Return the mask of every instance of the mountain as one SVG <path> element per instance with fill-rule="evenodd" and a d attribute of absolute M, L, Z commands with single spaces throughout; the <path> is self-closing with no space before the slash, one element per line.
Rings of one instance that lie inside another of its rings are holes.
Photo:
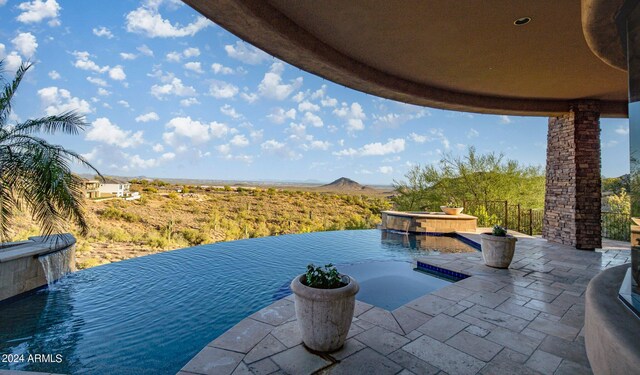
<path fill-rule="evenodd" d="M 366 190 L 371 188 L 362 185 L 355 181 L 345 177 L 342 177 L 328 184 L 322 186 L 322 188 L 328 188 L 340 190 Z"/>

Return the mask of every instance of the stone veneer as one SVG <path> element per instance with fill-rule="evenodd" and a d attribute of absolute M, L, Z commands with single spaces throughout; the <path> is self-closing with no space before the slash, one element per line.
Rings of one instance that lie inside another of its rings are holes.
<path fill-rule="evenodd" d="M 70 268 L 65 272 L 70 272 L 75 271 L 75 238 L 69 234 L 62 234 L 45 237 L 32 237 L 27 241 L 0 244 L 0 301 L 37 288 L 47 284 L 47 279 L 43 267 L 39 261 L 39 257 L 60 251 L 68 250 L 65 256 L 71 257 Z"/>
<path fill-rule="evenodd" d="M 477 218 L 473 216 L 464 214 L 453 215 L 449 215 L 442 213 L 387 211 L 381 212 L 382 220 L 382 228 L 406 232 L 417 233 L 452 233 L 458 231 L 468 231 L 475 232 L 477 225 Z"/>
<path fill-rule="evenodd" d="M 543 237 L 548 240 L 582 249 L 601 248 L 601 196 L 599 111 L 597 101 L 581 101 L 573 104 L 568 114 L 549 118 L 547 144 L 545 211 L 543 227 Z"/>

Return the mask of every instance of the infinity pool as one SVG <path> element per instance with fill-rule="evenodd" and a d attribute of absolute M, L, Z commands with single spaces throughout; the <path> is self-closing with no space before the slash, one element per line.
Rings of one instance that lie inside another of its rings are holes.
<path fill-rule="evenodd" d="M 75 273 L 56 283 L 53 288 L 42 290 L 12 302 L 0 304 L 0 355 L 24 355 L 24 360 L 12 363 L 0 360 L 0 369 L 16 369 L 59 373 L 86 374 L 174 374 L 204 346 L 245 317 L 282 296 L 283 288 L 295 275 L 304 272 L 307 263 L 343 265 L 346 272 L 363 277 L 363 292 L 379 299 L 386 292 L 371 293 L 372 288 L 364 288 L 369 280 L 372 287 L 389 283 L 389 275 L 381 274 L 381 278 L 371 278 L 372 271 L 385 269 L 400 273 L 405 266 L 408 278 L 424 277 L 436 280 L 416 292 L 423 294 L 445 282 L 426 275 L 414 275 L 409 265 L 403 265 L 417 257 L 437 253 L 446 249 L 429 249 L 423 240 L 418 242 L 410 236 L 372 230 L 315 233 L 270 237 L 213 244 L 156 254 L 97 267 Z M 27 362 L 30 354 L 52 354 L 44 361 Z M 451 242 L 456 251 L 475 251 L 456 240 Z M 397 305 L 399 301 L 382 298 L 381 304 Z M 365 263 L 374 264 L 375 268 L 366 268 Z M 390 262 L 387 268 L 382 262 Z"/>

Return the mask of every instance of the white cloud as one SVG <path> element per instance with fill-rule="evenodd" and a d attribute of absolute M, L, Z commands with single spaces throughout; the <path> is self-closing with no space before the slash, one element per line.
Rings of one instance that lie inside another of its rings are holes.
<path fill-rule="evenodd" d="M 154 52 L 146 45 L 144 44 L 138 47 L 137 46 L 137 50 L 144 55 L 149 57 L 153 57 L 154 56 Z"/>
<path fill-rule="evenodd" d="M 199 74 L 200 74 L 204 73 L 202 69 L 201 64 L 200 62 L 188 62 L 184 64 L 185 69 L 190 70 Z"/>
<path fill-rule="evenodd" d="M 182 58 L 182 57 L 181 53 L 174 51 L 167 53 L 166 58 L 167 61 L 172 62 L 180 62 Z"/>
<path fill-rule="evenodd" d="M 220 81 L 213 81 L 210 86 L 209 91 L 209 95 L 210 95 L 218 99 L 222 99 L 231 98 L 235 96 L 239 91 L 238 87 L 226 82 Z"/>
<path fill-rule="evenodd" d="M 618 127 L 614 132 L 620 135 L 628 135 L 629 133 L 629 126 L 627 123 L 626 125 L 622 125 Z"/>
<path fill-rule="evenodd" d="M 159 99 L 164 99 L 167 95 L 184 96 L 192 96 L 196 95 L 196 90 L 191 86 L 185 86 L 179 78 L 174 77 L 169 81 L 171 82 L 164 85 L 153 85 L 151 88 L 151 94 Z"/>
<path fill-rule="evenodd" d="M 318 116 L 310 112 L 306 112 L 302 120 L 303 122 L 311 125 L 315 127 L 322 127 L 324 124 L 321 118 Z"/>
<path fill-rule="evenodd" d="M 422 143 L 435 141 L 439 141 L 445 149 L 450 149 L 450 142 L 444 134 L 443 129 L 437 129 L 433 128 L 429 130 L 430 135 L 422 135 L 414 133 L 409 133 L 409 139 L 417 143 Z"/>
<path fill-rule="evenodd" d="M 137 55 L 132 53 L 126 53 L 122 52 L 121 54 L 120 52 L 120 57 L 124 60 L 135 60 L 137 57 Z"/>
<path fill-rule="evenodd" d="M 426 135 L 420 135 L 416 133 L 413 132 L 409 134 L 409 138 L 413 141 L 417 143 L 424 143 L 430 140 L 430 138 Z"/>
<path fill-rule="evenodd" d="M 12 51 L 9 55 L 4 56 L 4 65 L 8 72 L 14 72 L 21 66 L 22 62 L 22 58 L 18 54 L 16 51 Z"/>
<path fill-rule="evenodd" d="M 383 174 L 389 174 L 393 173 L 393 167 L 391 166 L 382 166 L 378 168 L 378 171 Z"/>
<path fill-rule="evenodd" d="M 21 55 L 27 59 L 32 58 L 38 46 L 38 44 L 34 35 L 30 33 L 19 33 L 12 41 L 15 48 Z"/>
<path fill-rule="evenodd" d="M 323 99 L 320 101 L 322 106 L 325 107 L 333 107 L 337 106 L 338 102 L 337 100 L 338 99 L 326 97 L 328 98 Z"/>
<path fill-rule="evenodd" d="M 235 108 L 228 104 L 226 104 L 221 107 L 220 108 L 221 113 L 222 113 L 226 115 L 235 119 L 239 119 L 243 117 L 243 116 L 236 111 Z"/>
<path fill-rule="evenodd" d="M 331 143 L 327 141 L 323 141 L 315 140 L 309 144 L 309 148 L 315 150 L 321 150 L 326 151 L 331 145 Z"/>
<path fill-rule="evenodd" d="M 162 144 L 158 143 L 152 147 L 153 151 L 157 152 L 161 152 L 164 151 L 164 146 Z"/>
<path fill-rule="evenodd" d="M 506 115 L 502 115 L 498 117 L 500 118 L 500 124 L 508 124 L 512 123 L 512 121 L 510 117 Z"/>
<path fill-rule="evenodd" d="M 212 122 L 208 124 L 196 120 L 192 120 L 191 117 L 175 117 L 166 124 L 166 128 L 172 131 L 163 134 L 163 139 L 169 144 L 175 143 L 176 136 L 189 139 L 192 143 L 197 144 L 206 142 L 213 138 L 219 138 L 225 136 L 229 131 L 228 126 L 222 123 Z"/>
<path fill-rule="evenodd" d="M 159 117 L 157 113 L 153 112 L 150 112 L 145 114 L 137 116 L 135 119 L 136 122 L 144 122 L 155 121 L 159 120 Z"/>
<path fill-rule="evenodd" d="M 130 108 L 130 104 L 127 101 L 123 100 L 119 100 L 117 103 L 126 108 Z"/>
<path fill-rule="evenodd" d="M 57 80 L 61 78 L 61 76 L 57 71 L 53 70 L 49 72 L 48 75 L 52 80 Z"/>
<path fill-rule="evenodd" d="M 92 112 L 93 110 L 88 102 L 82 99 L 72 96 L 70 91 L 53 86 L 40 89 L 37 93 L 42 103 L 45 108 L 45 112 L 47 116 L 55 115 L 73 110 L 82 115 Z"/>
<path fill-rule="evenodd" d="M 253 103 L 259 99 L 258 95 L 254 93 L 246 93 L 244 92 L 240 95 L 242 99 L 243 99 L 249 103 Z"/>
<path fill-rule="evenodd" d="M 198 98 L 191 98 L 183 99 L 180 101 L 180 105 L 184 107 L 189 107 L 193 105 L 200 104 L 200 102 L 196 99 Z"/>
<path fill-rule="evenodd" d="M 17 20 L 22 23 L 37 23 L 50 18 L 49 25 L 54 26 L 60 25 L 58 20 L 59 12 L 61 8 L 55 0 L 48 0 L 44 1 L 40 0 L 34 0 L 26 2 L 18 4 L 18 9 L 23 11 L 18 15 Z"/>
<path fill-rule="evenodd" d="M 350 148 L 332 153 L 337 156 L 379 156 L 403 152 L 405 148 L 405 140 L 401 138 L 390 139 L 385 143 L 376 142 L 367 144 L 357 150 Z"/>
<path fill-rule="evenodd" d="M 187 48 L 183 51 L 183 55 L 187 58 L 200 56 L 200 51 L 199 49 L 194 47 L 189 47 L 191 48 Z"/>
<path fill-rule="evenodd" d="M 239 60 L 247 64 L 256 65 L 261 63 L 269 59 L 269 55 L 257 48 L 253 46 L 247 44 L 240 41 L 236 41 L 235 45 L 225 45 L 225 50 L 229 57 Z"/>
<path fill-rule="evenodd" d="M 258 87 L 258 92 L 261 96 L 278 100 L 284 100 L 294 91 L 298 89 L 303 84 L 303 78 L 301 77 L 291 80 L 289 84 L 282 83 L 282 74 L 284 70 L 284 64 L 280 62 L 273 63 L 269 70 L 265 75 Z"/>
<path fill-rule="evenodd" d="M 479 132 L 476 130 L 472 128 L 470 128 L 470 129 L 467 133 L 467 138 L 472 139 L 470 138 L 475 138 L 479 136 Z"/>
<path fill-rule="evenodd" d="M 100 66 L 90 59 L 91 55 L 85 51 L 75 51 L 72 53 L 76 60 L 74 66 L 79 69 L 92 71 L 100 73 L 103 73 L 109 69 L 109 66 L 100 67 Z"/>
<path fill-rule="evenodd" d="M 401 107 L 404 108 L 404 112 L 400 113 L 389 113 L 382 115 L 374 115 L 375 125 L 377 125 L 392 128 L 396 128 L 401 125 L 407 122 L 412 120 L 419 119 L 429 114 L 425 109 L 419 107 L 404 105 Z"/>
<path fill-rule="evenodd" d="M 118 65 L 114 67 L 109 69 L 109 76 L 111 79 L 121 81 L 126 79 L 126 75 L 122 67 L 123 66 Z"/>
<path fill-rule="evenodd" d="M 363 130 L 365 127 L 363 120 L 366 120 L 366 115 L 363 110 L 361 105 L 357 102 L 353 102 L 350 107 L 345 103 L 342 104 L 341 108 L 334 109 L 333 113 L 340 118 L 346 120 L 346 127 L 348 132 L 359 131 Z"/>
<path fill-rule="evenodd" d="M 163 18 L 158 9 L 159 2 L 155 1 L 150 1 L 126 15 L 126 28 L 128 32 L 137 33 L 153 38 L 170 38 L 192 36 L 207 27 L 213 25 L 210 21 L 201 16 L 197 16 L 195 21 L 186 25 L 182 25 L 178 23 L 173 24 L 168 20 Z"/>
<path fill-rule="evenodd" d="M 235 73 L 233 72 L 235 71 L 231 68 L 218 63 L 213 63 L 211 66 L 212 71 L 216 74 L 221 74 L 226 75 Z"/>
<path fill-rule="evenodd" d="M 110 39 L 114 37 L 113 33 L 107 28 L 103 26 L 100 26 L 102 27 L 92 29 L 93 34 L 99 37 L 104 37 L 108 39 Z"/>
<path fill-rule="evenodd" d="M 298 109 L 300 112 L 311 111 L 319 111 L 320 109 L 321 108 L 317 105 L 308 101 L 304 101 L 300 103 L 299 102 Z"/>
<path fill-rule="evenodd" d="M 231 144 L 237 147 L 244 147 L 249 145 L 249 141 L 244 135 L 238 134 L 239 135 L 235 135 L 230 141 L 230 145 Z"/>
<path fill-rule="evenodd" d="M 279 142 L 273 139 L 266 141 L 261 144 L 261 149 L 266 153 L 275 155 L 285 159 L 294 160 L 301 158 L 303 156 L 289 148 L 286 143 Z"/>
<path fill-rule="evenodd" d="M 85 139 L 91 141 L 101 142 L 106 144 L 123 148 L 134 147 L 144 143 L 142 131 L 135 132 L 123 130 L 115 124 L 111 123 L 109 119 L 102 116 L 91 123 L 91 127 L 87 133 Z"/>
<path fill-rule="evenodd" d="M 287 111 L 279 107 L 275 107 L 272 111 L 267 117 L 274 123 L 278 124 L 282 124 L 288 119 L 294 120 L 296 117 L 296 111 L 293 107 Z"/>
<path fill-rule="evenodd" d="M 108 85 L 106 81 L 100 78 L 90 76 L 86 78 L 88 82 L 89 82 L 98 86 L 105 87 L 109 86 Z"/>
<path fill-rule="evenodd" d="M 111 95 L 111 92 L 101 87 L 100 87 L 97 92 L 99 96 L 107 96 Z"/>

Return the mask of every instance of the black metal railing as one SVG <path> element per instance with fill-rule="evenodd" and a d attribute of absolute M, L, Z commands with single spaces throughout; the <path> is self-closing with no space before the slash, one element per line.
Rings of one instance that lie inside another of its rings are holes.
<path fill-rule="evenodd" d="M 626 241 L 630 241 L 630 230 L 631 220 L 630 215 L 626 214 L 611 212 L 602 212 L 601 215 L 602 237 L 615 240 Z"/>

